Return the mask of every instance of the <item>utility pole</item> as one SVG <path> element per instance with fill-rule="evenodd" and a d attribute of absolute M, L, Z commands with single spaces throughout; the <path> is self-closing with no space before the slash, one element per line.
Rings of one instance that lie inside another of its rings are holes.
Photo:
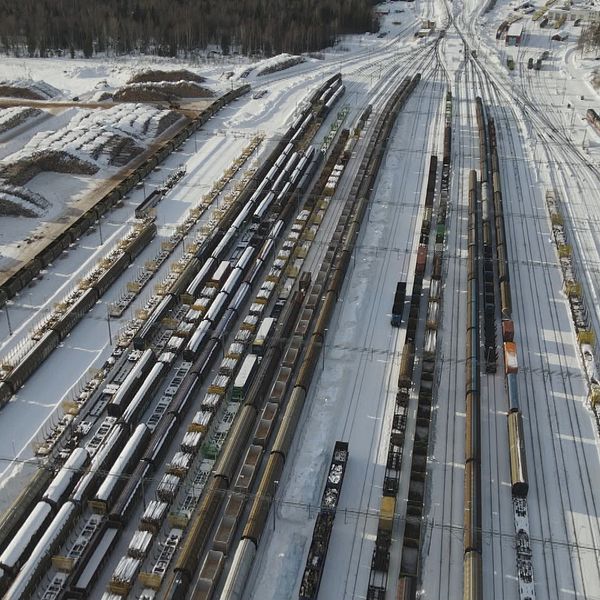
<path fill-rule="evenodd" d="M 13 334 L 12 326 L 11 325 L 8 307 L 8 302 L 5 306 L 6 312 L 7 321 L 9 333 L 9 336 L 12 336 Z"/>
<path fill-rule="evenodd" d="M 112 346 L 112 335 L 111 330 L 110 313 L 107 307 L 107 321 L 109 340 L 109 345 Z"/>
<path fill-rule="evenodd" d="M 4 305 L 6 313 L 9 336 L 12 336 L 13 334 L 12 328 L 10 320 L 9 311 L 8 298 L 6 294 L 6 292 L 2 291 L 1 293 L 4 301 Z"/>
<path fill-rule="evenodd" d="M 272 500 L 272 504 L 273 524 L 273 528 L 275 531 L 276 525 L 276 497 L 279 480 L 274 480 L 274 490 Z"/>

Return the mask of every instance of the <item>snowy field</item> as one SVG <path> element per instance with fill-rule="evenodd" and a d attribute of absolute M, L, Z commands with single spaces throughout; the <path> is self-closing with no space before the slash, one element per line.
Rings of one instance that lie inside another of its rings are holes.
<path fill-rule="evenodd" d="M 461 597 L 463 573 L 462 548 L 464 429 L 464 352 L 466 268 L 466 181 L 470 169 L 479 167 L 474 108 L 475 95 L 482 95 L 485 102 L 500 105 L 489 113 L 498 121 L 511 247 L 516 323 L 523 375 L 520 389 L 525 420 L 531 484 L 529 502 L 537 597 L 551 598 L 576 597 L 595 598 L 600 584 L 593 556 L 598 547 L 597 492 L 591 484 L 599 473 L 598 436 L 592 414 L 585 404 L 586 390 L 566 299 L 561 291 L 561 277 L 550 235 L 544 200 L 545 188 L 559 188 L 569 211 L 575 210 L 574 230 L 588 285 L 592 306 L 597 307 L 598 252 L 594 233 L 599 203 L 597 181 L 572 149 L 568 155 L 559 141 L 544 142 L 526 117 L 481 83 L 473 67 L 465 67 L 463 43 L 450 27 L 440 53 L 451 77 L 455 100 L 453 176 L 443 320 L 441 330 L 441 371 L 432 431 L 428 512 L 420 593 L 423 598 Z M 294 591 L 299 586 L 315 514 L 290 505 L 294 502 L 317 503 L 330 453 L 318 440 L 349 440 L 351 458 L 336 520 L 321 589 L 324 598 L 365 598 L 370 561 L 375 537 L 386 440 L 379 405 L 395 393 L 394 360 L 386 367 L 374 365 L 363 380 L 362 354 L 380 355 L 387 325 L 377 282 L 379 271 L 373 264 L 367 275 L 355 266 L 341 305 L 331 343 L 337 350 L 326 350 L 324 368 L 314 389 L 294 462 L 284 483 L 274 531 L 268 533 L 255 585 L 248 598 L 277 598 L 279 589 Z M 550 35 L 527 34 L 526 42 L 519 50 L 518 73 L 510 74 L 502 64 L 508 51 L 494 39 L 497 26 L 513 8 L 498 2 L 495 10 L 481 18 L 486 27 L 472 25 L 480 6 L 453 6 L 463 35 L 471 36 L 486 68 L 492 68 L 501 86 L 512 87 L 556 121 L 568 141 L 584 146 L 583 159 L 595 161 L 596 135 L 583 120 L 595 93 L 590 83 L 592 59 L 581 58 L 571 42 L 564 45 L 549 41 Z M 507 448 L 506 399 L 501 373 L 483 378 L 482 408 L 483 554 L 485 598 L 506 598 L 518 595 Z M 373 215 L 379 210 L 378 202 L 394 196 L 383 187 L 388 170 L 400 177 L 401 163 L 388 156 L 374 200 Z M 393 231 L 393 241 L 375 242 L 384 257 L 389 248 L 413 244 L 406 230 Z M 395 138 L 407 153 L 418 138 L 400 118 Z M 550 47 L 551 55 L 541 72 L 527 70 L 527 59 Z M 356 433 L 341 425 L 360 412 L 363 401 L 366 409 Z M 444 15 L 443 4 L 420 6 L 422 16 Z M 397 268 L 387 275 L 388 299 L 400 274 Z M 444 85 L 443 77 L 430 74 L 426 91 L 432 95 L 432 81 Z M 373 305 L 377 306 L 381 325 L 368 321 Z M 361 283 L 370 285 L 367 300 L 360 304 Z M 412 173 L 412 185 L 423 178 L 423 166 Z M 371 218 L 364 244 L 376 235 Z M 393 541 L 390 581 L 394 581 L 395 558 Z M 582 194 L 588 192 L 595 200 L 584 202 Z M 426 156 L 422 146 L 416 156 Z M 406 180 L 395 189 L 406 189 Z M 389 598 L 395 597 L 390 583 Z"/>
<path fill-rule="evenodd" d="M 101 226 L 83 237 L 78 244 L 60 257 L 39 280 L 22 291 L 0 318 L 0 351 L 4 357 L 20 344 L 31 329 L 49 313 L 54 304 L 64 297 L 129 228 L 135 207 L 153 187 L 165 181 L 170 173 L 184 163 L 188 173 L 160 204 L 157 210 L 158 235 L 61 346 L 50 357 L 4 411 L 5 417 L 0 423 L 7 431 L 0 437 L 5 445 L 0 448 L 0 456 L 18 456 L 23 458 L 31 455 L 30 442 L 42 431 L 47 420 L 55 416 L 61 402 L 89 369 L 100 366 L 111 350 L 108 345 L 107 305 L 118 297 L 125 285 L 132 277 L 129 273 L 155 255 L 162 239 L 170 235 L 187 210 L 201 199 L 240 153 L 257 131 L 268 136 L 260 153 L 265 153 L 284 129 L 293 120 L 309 91 L 343 66 L 355 74 L 349 98 L 355 113 L 364 106 L 363 98 L 369 88 L 377 85 L 383 75 L 378 58 L 396 56 L 402 51 L 387 39 L 381 42 L 374 36 L 349 42 L 346 52 L 332 51 L 327 61 L 318 61 L 319 70 L 309 61 L 294 67 L 291 73 L 280 72 L 260 77 L 260 84 L 270 91 L 262 100 L 255 100 L 248 96 L 223 110 L 160 165 L 145 181 L 145 188 L 132 190 L 124 205 L 104 217 Z M 7 59 L 0 76 L 6 79 L 14 78 L 17 72 L 27 72 L 31 79 L 42 79 L 62 91 L 65 96 L 84 93 L 83 84 L 89 89 L 108 77 L 112 88 L 122 84 L 136 72 L 145 68 L 168 68 L 162 60 L 94 62 L 51 59 L 47 61 L 25 61 L 29 66 L 24 69 L 23 59 Z M 236 65 L 209 64 L 201 66 L 177 63 L 176 68 L 189 68 L 213 81 Z M 113 333 L 135 314 L 135 308 L 143 306 L 151 291 L 147 289 L 124 315 L 123 322 L 111 322 Z M 61 368 L 63 377 L 50 394 L 47 388 L 47 375 Z M 11 218 L 0 227 L 0 234 L 11 235 L 14 227 Z M 44 175 L 47 189 L 53 191 L 56 175 Z M 167 273 L 168 262 L 157 275 L 158 281 Z M 9 335 L 9 319 L 13 336 Z"/>
<path fill-rule="evenodd" d="M 528 500 L 537 599 L 600 598 L 600 492 L 595 484 L 600 478 L 599 438 L 594 417 L 586 403 L 587 388 L 545 204 L 545 191 L 554 188 L 560 197 L 593 329 L 600 333 L 600 184 L 600 136 L 585 122 L 586 109 L 599 106 L 593 82 L 597 61 L 575 49 L 580 28 L 566 22 L 567 41 L 552 42 L 553 27 L 543 28 L 523 14 L 524 42 L 516 49 L 495 38 L 498 25 L 513 13 L 517 3 L 498 0 L 491 11 L 473 0 L 419 0 L 414 3 L 388 2 L 380 7 L 391 12 L 382 19 L 385 36 L 355 36 L 288 69 L 260 75 L 286 56 L 255 63 L 244 59 L 177 63 L 148 58 L 80 60 L 3 58 L 0 79 L 44 81 L 54 100 L 93 100 L 99 91 L 116 90 L 142 69 L 187 69 L 206 78 L 206 86 L 222 91 L 249 81 L 253 91 L 224 109 L 162 163 L 123 203 L 51 266 L 0 313 L 0 357 L 16 352 L 31 331 L 130 228 L 135 207 L 182 164 L 187 173 L 157 206 L 158 235 L 2 411 L 0 425 L 0 509 L 12 501 L 27 476 L 21 462 L 33 458 L 32 444 L 61 414 L 61 402 L 72 395 L 90 370 L 99 367 L 109 355 L 116 334 L 146 301 L 179 254 L 179 249 L 121 318 L 107 321 L 107 309 L 197 202 L 205 195 L 257 132 L 266 136 L 257 156 L 264 156 L 297 114 L 308 94 L 334 72 L 341 71 L 347 90 L 341 104 L 350 108 L 345 127 L 350 127 L 368 103 L 380 112 L 391 89 L 405 77 L 421 71 L 422 79 L 397 120 L 388 147 L 293 446 L 245 594 L 246 600 L 276 600 L 297 596 L 334 440 L 348 440 L 350 456 L 319 597 L 331 600 L 366 597 L 378 517 L 398 371 L 406 330 L 390 327 L 391 302 L 397 281 L 409 279 L 414 267 L 427 169 L 432 153 L 441 158 L 445 93 L 449 89 L 454 97 L 452 171 L 444 270 L 444 303 L 438 333 L 438 388 L 434 390 L 419 598 L 462 598 L 464 480 L 467 183 L 469 171 L 480 167 L 474 98 L 481 96 L 497 126 L 519 367 L 519 393 L 524 422 L 530 486 Z M 518 597 L 513 514 L 508 456 L 507 404 L 501 360 L 497 375 L 482 375 L 483 598 L 498 600 Z M 42 132 L 71 131 L 82 119 L 81 109 L 69 107 L 34 116 L 0 135 L 0 159 L 5 161 L 40 142 L 67 143 Z M 416 399 L 412 397 L 394 526 L 387 597 L 393 599 L 399 573 Z M 360 140 L 306 263 L 316 271 L 365 148 Z M 58 205 L 62 196 L 88 192 L 96 177 L 71 177 L 59 184 L 59 175 L 38 174 L 30 187 Z M 22 220 L 0 218 L 0 244 L 9 244 L 29 230 Z M 436 54 L 433 38 L 415 39 L 422 18 L 433 20 L 446 31 Z M 547 50 L 541 71 L 526 68 L 529 58 L 536 59 Z M 326 134 L 331 118 L 317 135 L 319 141 Z M 513 72 L 506 67 L 507 57 L 516 61 Z M 100 175 L 108 174 L 106 163 L 99 161 Z"/>

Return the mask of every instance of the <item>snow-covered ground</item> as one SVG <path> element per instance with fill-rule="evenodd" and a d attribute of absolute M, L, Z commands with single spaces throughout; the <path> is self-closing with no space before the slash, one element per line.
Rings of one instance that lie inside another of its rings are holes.
<path fill-rule="evenodd" d="M 516 322 L 522 367 L 522 407 L 525 419 L 531 488 L 529 504 L 537 597 L 562 598 L 564 593 L 596 598 L 598 572 L 591 559 L 598 547 L 597 494 L 592 485 L 600 465 L 595 421 L 585 405 L 585 388 L 566 299 L 562 293 L 560 273 L 549 234 L 543 190 L 557 186 L 568 205 L 577 209 L 573 219 L 580 253 L 592 305 L 597 308 L 598 252 L 595 233 L 599 203 L 597 180 L 575 152 L 555 154 L 562 146 L 562 140 L 542 141 L 522 114 L 509 112 L 502 97 L 503 110 L 491 108 L 500 130 L 502 166 L 509 222 Z M 493 105 L 499 98 L 477 83 L 475 70 L 465 66 L 463 44 L 451 27 L 442 45 L 441 55 L 453 78 L 451 89 L 455 97 L 453 175 L 444 310 L 441 331 L 441 376 L 432 431 L 430 474 L 421 597 L 461 597 L 463 573 L 462 546 L 464 430 L 464 352 L 466 265 L 466 181 L 470 169 L 479 167 L 473 102 L 477 94 Z M 377 503 L 361 505 L 359 489 L 365 477 L 377 487 L 369 474 L 379 463 L 376 451 L 365 462 L 361 450 L 374 437 L 369 419 L 378 420 L 373 391 L 354 386 L 350 392 L 343 384 L 362 373 L 358 356 L 349 375 L 343 368 L 325 369 L 314 388 L 312 404 L 305 421 L 295 460 L 279 493 L 285 505 L 277 511 L 277 525 L 266 541 L 251 598 L 277 598 L 278 589 L 297 590 L 310 538 L 313 514 L 287 506 L 284 501 L 317 502 L 329 456 L 320 441 L 338 439 L 337 432 L 348 415 L 348 397 L 370 403 L 371 413 L 363 417 L 358 438 L 341 436 L 350 441 L 349 485 L 345 482 L 322 585 L 323 598 L 364 597 L 376 529 Z M 554 29 L 541 36 L 528 33 L 525 45 L 519 49 L 519 69 L 511 76 L 503 65 L 507 52 L 503 42 L 495 42 L 495 30 L 511 8 L 498 2 L 495 11 L 484 16 L 485 27 L 467 28 L 481 5 L 454 5 L 463 33 L 471 35 L 485 68 L 492 69 L 504 86 L 528 95 L 541 112 L 551 115 L 568 141 L 584 145 L 594 163 L 595 134 L 583 120 L 591 98 L 597 97 L 590 83 L 591 59 L 581 60 L 573 43 L 547 43 Z M 501 373 L 482 378 L 482 463 L 484 552 L 484 598 L 506 598 L 518 595 L 507 448 L 506 399 Z M 350 326 L 357 321 L 368 331 L 377 332 L 377 325 L 366 325 L 372 306 L 380 301 L 377 268 L 368 274 L 369 299 L 352 321 L 345 321 L 360 287 L 356 267 L 348 284 L 333 335 L 344 339 L 341 345 L 376 352 L 381 344 L 381 334 L 370 343 L 360 345 L 361 335 Z M 538 56 L 550 46 L 551 55 L 540 72 L 527 70 L 528 56 Z M 414 137 L 408 128 L 397 130 L 396 138 L 407 153 Z M 422 16 L 445 13 L 442 3 L 421 6 Z M 383 377 L 373 372 L 368 385 L 375 385 Z M 389 155 L 381 177 L 383 181 L 391 162 Z M 388 585 L 389 597 L 394 597 L 394 583 Z M 355 548 L 361 548 L 363 558 L 357 560 Z M 352 480 L 354 459 L 358 477 Z M 305 548 L 299 558 L 297 545 Z M 594 195 L 585 202 L 583 193 Z M 387 391 L 393 391 L 393 376 Z"/>
<path fill-rule="evenodd" d="M 350 96 L 357 112 L 366 104 L 358 93 L 364 94 L 381 80 L 381 68 L 376 64 L 381 52 L 386 56 L 397 56 L 396 44 L 370 36 L 356 41 L 355 52 L 331 53 L 331 61 L 318 61 L 320 69 L 306 69 L 306 64 L 299 65 L 284 76 L 280 73 L 262 77 L 261 84 L 269 87 L 269 94 L 260 101 L 247 96 L 224 109 L 145 180 L 146 192 L 165 180 L 181 163 L 187 166 L 187 174 L 157 207 L 158 236 L 137 259 L 129 272 L 155 255 L 161 238 L 170 235 L 187 209 L 197 203 L 246 145 L 257 129 L 268 134 L 268 139 L 261 151 L 266 152 L 286 125 L 290 123 L 310 91 L 343 64 L 356 71 L 355 96 Z M 108 304 L 116 299 L 131 276 L 126 272 L 113 286 L 96 307 L 88 313 L 69 337 L 50 357 L 3 411 L 0 456 L 31 457 L 30 443 L 44 428 L 47 421 L 60 410 L 60 403 L 89 368 L 100 366 L 109 353 L 106 314 Z M 105 216 L 100 229 L 92 231 L 47 269 L 43 277 L 28 287 L 9 305 L 8 314 L 13 335 L 9 335 L 7 310 L 0 315 L 0 351 L 5 357 L 50 310 L 129 228 L 134 208 L 143 200 L 144 190 L 134 189 L 124 205 Z M 12 70 L 26 72 L 34 79 L 41 78 L 62 89 L 71 79 L 63 71 L 68 60 L 28 61 L 29 67 L 23 68 L 23 60 L 7 59 L 2 67 L 5 78 L 10 78 Z M 87 68 L 82 74 L 103 79 L 110 70 L 121 73 L 115 85 L 128 80 L 134 72 L 145 66 L 166 67 L 155 62 L 130 64 L 124 61 L 127 66 L 113 62 Z M 123 319 L 132 318 L 137 307 L 142 307 L 152 290 L 148 288 L 125 314 Z M 61 378 L 48 387 L 48 376 L 61 369 Z M 125 322 L 121 321 L 111 323 L 113 335 Z M 0 224 L 0 230 L 9 235 L 12 226 Z M 157 275 L 158 280 L 165 276 L 169 261 Z M 73 87 L 68 93 L 82 92 L 81 88 Z M 211 65 L 214 73 L 225 67 Z M 204 75 L 208 73 L 203 68 L 196 71 Z M 4 468 L 3 482 L 9 469 Z M 365 65 L 371 65 L 371 69 L 365 72 Z"/>
<path fill-rule="evenodd" d="M 550 231 L 544 197 L 546 188 L 556 189 L 561 199 L 593 326 L 600 332 L 600 238 L 598 234 L 600 136 L 585 122 L 585 112 L 599 101 L 591 81 L 597 63 L 575 49 L 578 28 L 567 22 L 568 41 L 550 42 L 554 28 L 542 29 L 527 16 L 523 18 L 525 38 L 520 48 L 508 48 L 494 33 L 517 4 L 499 0 L 490 12 L 474 0 L 419 0 L 413 4 L 389 1 L 383 27 L 388 36 L 355 36 L 291 68 L 258 77 L 261 64 L 242 60 L 195 64 L 148 59 L 123 60 L 3 59 L 0 78 L 42 80 L 61 91 L 62 98 L 91 98 L 97 91 L 121 87 L 140 68 L 188 68 L 225 90 L 230 80 L 249 81 L 256 90 L 268 90 L 262 98 L 244 97 L 223 110 L 146 180 L 146 192 L 184 163 L 188 174 L 157 206 L 159 235 L 137 259 L 130 272 L 155 255 L 160 243 L 238 155 L 258 130 L 267 136 L 264 153 L 298 111 L 308 93 L 332 73 L 341 70 L 347 90 L 342 102 L 351 108 L 346 127 L 369 102 L 377 115 L 392 84 L 421 65 L 423 79 L 396 123 L 348 277 L 328 334 L 322 363 L 312 387 L 294 449 L 276 493 L 281 503 L 262 541 L 246 598 L 279 599 L 297 594 L 333 442 L 340 438 L 350 442 L 350 457 L 321 588 L 321 599 L 365 598 L 375 536 L 396 379 L 405 330 L 390 328 L 389 316 L 395 283 L 408 277 L 415 259 L 420 209 L 429 155 L 441 152 L 443 98 L 448 88 L 454 95 L 452 175 L 446 252 L 444 304 L 439 330 L 439 385 L 434 398 L 427 486 L 420 598 L 461 598 L 463 583 L 462 527 L 463 519 L 465 301 L 466 277 L 466 184 L 469 170 L 480 166 L 473 100 L 480 94 L 497 124 L 513 295 L 513 309 L 520 362 L 519 389 L 524 420 L 530 483 L 529 510 L 537 598 L 599 598 L 600 493 L 594 483 L 600 479 L 599 441 L 593 416 L 585 404 L 586 391 L 576 341 Z M 60 410 L 60 403 L 88 368 L 99 366 L 109 353 L 106 305 L 117 298 L 131 276 L 126 272 L 2 412 L 0 423 L 0 457 L 30 458 L 30 443 Z M 507 404 L 500 367 L 498 375 L 482 375 L 483 597 L 500 599 L 518 596 L 506 420 Z M 87 235 L 9 306 L 13 337 L 9 336 L 5 310 L 0 317 L 0 354 L 12 351 L 29 331 L 128 229 L 134 207 L 144 198 L 142 189 L 132 191 L 124 206 L 106 216 L 101 229 Z M 407 453 L 398 497 L 387 598 L 395 598 L 410 461 Z M 440 28 L 448 19 L 448 10 L 454 19 L 438 49 L 446 72 L 437 64 L 431 40 L 415 40 L 419 17 L 436 20 Z M 21 468 L 4 463 L 0 470 L 0 504 L 7 505 L 21 483 L 9 477 Z M 358 156 L 351 160 L 328 219 L 333 222 L 359 161 Z M 113 334 L 151 294 L 150 285 L 122 320 L 112 324 Z M 21 148 L 16 137 L 0 143 L 0 156 L 5 157 Z M 63 128 L 74 116 L 75 108 L 51 117 Z M 547 50 L 541 71 L 527 69 L 527 62 Z M 45 178 L 34 189 L 53 189 L 53 178 Z M 517 62 L 514 72 L 505 67 L 508 55 Z M 27 132 L 44 131 L 44 123 L 35 122 Z M 0 236 L 7 235 L 6 222 L 0 221 Z M 332 229 L 325 222 L 320 237 Z M 470 44 L 466 52 L 459 32 Z M 477 64 L 467 55 L 475 49 Z M 316 253 L 306 264 L 318 264 Z"/>

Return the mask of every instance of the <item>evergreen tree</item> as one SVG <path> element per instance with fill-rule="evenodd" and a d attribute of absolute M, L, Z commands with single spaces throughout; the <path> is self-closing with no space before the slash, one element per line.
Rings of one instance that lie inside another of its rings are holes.
<path fill-rule="evenodd" d="M 84 0 L 0 0 L 0 45 L 5 52 L 19 53 L 25 50 L 30 56 L 44 56 L 48 53 L 67 52 L 73 57 L 79 51 L 89 58 L 94 52 L 125 53 L 135 50 L 175 56 L 214 45 L 220 46 L 224 54 L 234 49 L 251 55 L 263 51 L 267 55 L 284 51 L 291 52 L 314 51 L 330 45 L 339 34 L 373 31 L 378 27 L 371 0 Z"/>

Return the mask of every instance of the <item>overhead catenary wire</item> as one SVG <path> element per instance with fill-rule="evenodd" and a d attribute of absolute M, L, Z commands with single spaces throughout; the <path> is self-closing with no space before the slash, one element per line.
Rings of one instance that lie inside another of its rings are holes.
<path fill-rule="evenodd" d="M 600 546 L 589 544 L 583 544 L 550 538 L 530 537 L 531 541 L 539 544 L 600 553 Z M 313 510 L 315 518 L 320 507 L 318 504 L 313 504 L 280 498 L 271 499 L 267 498 L 278 507 L 296 508 L 304 510 L 311 515 Z M 338 512 L 346 518 L 365 517 L 379 520 L 380 510 L 349 507 L 339 507 Z M 436 522 L 435 519 L 424 518 L 424 526 L 431 530 L 443 530 L 462 535 L 464 526 L 453 523 Z M 487 529 L 481 529 L 484 537 L 492 538 L 496 537 L 514 540 L 514 531 L 505 532 Z M 221 490 L 217 493 L 227 496 L 234 494 L 249 500 L 262 497 L 258 494 L 239 491 Z M 0 456 L 0 462 L 13 462 L 21 464 L 31 464 L 31 462 L 24 459 L 14 459 Z M 144 478 L 144 483 L 150 485 L 161 480 L 162 476 Z M 114 475 L 117 479 L 127 480 L 131 479 L 133 475 Z M 98 475 L 108 475 L 109 470 L 97 470 Z M 80 474 L 84 473 L 86 469 L 67 469 Z M 401 524 L 405 521 L 401 518 L 396 517 Z M 38 468 L 43 469 L 48 467 L 41 466 Z"/>

